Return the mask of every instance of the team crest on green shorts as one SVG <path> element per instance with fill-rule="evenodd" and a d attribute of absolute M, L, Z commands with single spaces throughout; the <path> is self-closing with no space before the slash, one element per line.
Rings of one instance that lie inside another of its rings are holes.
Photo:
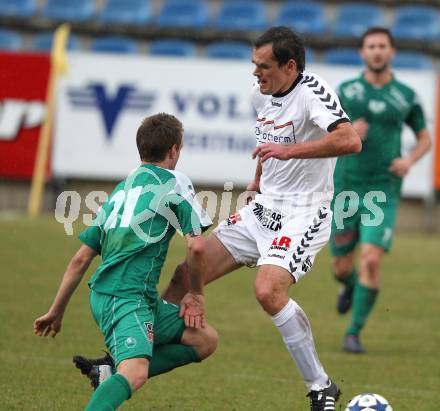
<path fill-rule="evenodd" d="M 151 342 L 153 342 L 154 338 L 153 324 L 150 322 L 144 322 L 144 325 L 146 329 L 147 333 L 147 339 Z"/>

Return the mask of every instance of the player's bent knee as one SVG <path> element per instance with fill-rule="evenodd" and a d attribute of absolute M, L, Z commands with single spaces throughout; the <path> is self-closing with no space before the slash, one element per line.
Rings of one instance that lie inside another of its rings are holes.
<path fill-rule="evenodd" d="M 188 243 L 188 250 L 190 254 L 196 257 L 200 257 L 206 253 L 206 245 L 204 237 L 200 236 L 196 237 L 195 237 L 189 242 Z"/>
<path fill-rule="evenodd" d="M 137 390 L 147 382 L 148 376 L 148 360 L 141 358 L 136 358 L 123 361 L 121 363 L 117 368 L 117 372 L 121 374 L 126 378 L 130 385 L 133 392 Z"/>
<path fill-rule="evenodd" d="M 380 265 L 380 260 L 381 259 L 376 256 L 371 254 L 366 253 L 362 255 L 362 262 L 367 271 L 369 276 L 373 277 L 377 276 L 379 271 Z"/>
<path fill-rule="evenodd" d="M 139 370 L 139 372 L 135 374 L 131 383 L 132 390 L 135 391 L 141 387 L 146 383 L 148 378 L 148 374 L 147 369 L 143 369 L 145 370 Z"/>
<path fill-rule="evenodd" d="M 209 325 L 207 325 L 203 328 L 193 329 L 187 328 L 184 332 L 182 339 L 182 344 L 189 345 L 193 346 L 196 351 L 198 356 L 200 360 L 203 360 L 209 356 L 214 353 L 217 347 L 219 338 L 217 331 Z"/>
<path fill-rule="evenodd" d="M 198 351 L 199 359 L 202 360 L 206 358 L 214 353 L 218 345 L 219 337 L 217 331 L 211 326 L 207 325 L 206 327 L 202 329 L 203 339 L 203 343 Z"/>
<path fill-rule="evenodd" d="M 256 282 L 255 287 L 255 295 L 257 300 L 265 311 L 271 315 L 273 315 L 281 310 L 286 302 L 284 297 L 283 299 L 278 290 L 269 283 L 269 284 L 260 283 Z"/>
<path fill-rule="evenodd" d="M 334 273 L 337 277 L 341 277 L 341 278 L 349 276 L 352 273 L 353 269 L 352 261 L 346 258 L 342 257 L 335 257 L 333 260 L 332 264 L 332 268 Z"/>
<path fill-rule="evenodd" d="M 273 291 L 272 287 L 269 286 L 271 285 L 263 285 L 256 283 L 255 286 L 255 295 L 257 300 L 263 307 L 270 304 L 273 298 Z"/>

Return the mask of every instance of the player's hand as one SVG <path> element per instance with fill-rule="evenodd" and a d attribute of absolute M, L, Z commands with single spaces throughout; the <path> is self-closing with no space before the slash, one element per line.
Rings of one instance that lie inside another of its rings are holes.
<path fill-rule="evenodd" d="M 254 180 L 253 180 L 247 185 L 245 194 L 246 204 L 249 204 L 255 198 L 255 194 L 260 192 L 259 183 Z"/>
<path fill-rule="evenodd" d="M 287 160 L 291 158 L 289 154 L 288 147 L 281 145 L 273 143 L 266 143 L 257 147 L 252 154 L 252 158 L 254 159 L 258 156 L 260 159 L 261 163 L 264 163 L 267 159 L 271 158 L 275 158 L 281 160 Z"/>
<path fill-rule="evenodd" d="M 411 167 L 412 163 L 410 159 L 408 158 L 396 158 L 392 161 L 391 165 L 388 170 L 396 175 L 400 177 L 404 177 L 409 171 Z"/>
<path fill-rule="evenodd" d="M 200 294 L 195 294 L 189 291 L 183 298 L 180 304 L 180 312 L 179 316 L 184 318 L 185 326 L 191 328 L 204 328 L 206 325 L 205 319 L 204 296 Z"/>
<path fill-rule="evenodd" d="M 352 125 L 354 129 L 357 133 L 361 139 L 363 141 L 366 137 L 368 132 L 369 126 L 369 125 L 364 118 L 359 118 L 352 123 Z"/>
<path fill-rule="evenodd" d="M 54 314 L 48 312 L 48 313 L 36 319 L 33 324 L 34 332 L 37 336 L 45 337 L 50 336 L 54 338 L 61 328 L 62 316 Z"/>

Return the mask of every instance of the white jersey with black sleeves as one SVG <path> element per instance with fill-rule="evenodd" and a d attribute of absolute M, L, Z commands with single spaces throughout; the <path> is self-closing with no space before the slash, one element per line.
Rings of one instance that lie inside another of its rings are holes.
<path fill-rule="evenodd" d="M 320 139 L 330 132 L 340 123 L 350 121 L 341 106 L 337 95 L 325 81 L 316 74 L 306 72 L 301 74 L 289 90 L 281 94 L 275 95 L 261 95 L 258 84 L 254 85 L 253 102 L 257 115 L 255 130 L 257 146 L 266 143 L 273 143 L 287 146 Z M 291 202 L 296 205 L 314 205 L 331 201 L 333 194 L 333 174 L 336 158 L 291 159 L 285 161 L 271 158 L 262 164 L 262 173 L 260 181 L 260 190 L 263 198 L 273 201 L 281 200 Z"/>

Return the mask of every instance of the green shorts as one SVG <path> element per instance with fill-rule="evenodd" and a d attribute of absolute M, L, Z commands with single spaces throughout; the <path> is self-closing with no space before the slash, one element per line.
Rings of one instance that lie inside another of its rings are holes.
<path fill-rule="evenodd" d="M 167 302 L 159 298 L 153 307 L 146 303 L 144 299 L 134 300 L 101 293 L 90 290 L 90 305 L 93 316 L 104 337 L 106 345 L 112 355 L 117 366 L 121 361 L 131 358 L 144 358 L 151 359 L 155 346 L 173 343 L 180 343 L 185 327 L 183 319 L 179 317 L 179 306 Z"/>
<path fill-rule="evenodd" d="M 378 187 L 374 191 L 367 188 L 358 188 L 355 190 L 335 191 L 335 195 L 332 204 L 333 216 L 332 227 L 332 231 L 329 244 L 331 252 L 333 256 L 342 256 L 348 254 L 354 250 L 358 242 L 362 244 L 368 243 L 380 247 L 386 251 L 390 250 L 392 242 L 394 229 L 399 202 L 399 197 L 394 190 L 385 190 Z"/>

